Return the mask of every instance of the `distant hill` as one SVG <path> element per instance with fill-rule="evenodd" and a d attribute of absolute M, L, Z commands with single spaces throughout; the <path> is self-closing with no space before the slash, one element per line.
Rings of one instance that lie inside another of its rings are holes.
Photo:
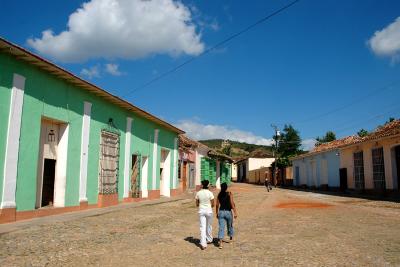
<path fill-rule="evenodd" d="M 234 141 L 228 140 L 231 144 L 231 156 L 236 159 L 243 157 L 249 156 L 264 157 L 272 156 L 272 147 L 270 146 L 258 145 L 241 142 Z M 207 140 L 200 140 L 199 142 L 204 144 L 211 148 L 218 150 L 221 150 L 221 145 L 224 140 L 222 139 L 211 139 Z"/>

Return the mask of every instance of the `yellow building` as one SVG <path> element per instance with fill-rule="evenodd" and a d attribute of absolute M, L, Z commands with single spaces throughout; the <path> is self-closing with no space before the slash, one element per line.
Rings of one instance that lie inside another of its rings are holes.
<path fill-rule="evenodd" d="M 356 139 L 351 143 L 340 148 L 340 173 L 341 185 L 345 183 L 345 187 L 359 191 L 374 192 L 389 192 L 393 191 L 399 193 L 400 187 L 400 120 L 396 120 L 378 129 L 365 137 Z"/>
<path fill-rule="evenodd" d="M 262 157 L 264 158 L 249 157 L 240 160 L 236 162 L 237 174 L 237 181 L 240 182 L 257 183 L 255 184 L 264 183 L 266 177 L 270 177 L 269 173 L 270 171 L 269 169 L 275 160 L 274 158 Z"/>

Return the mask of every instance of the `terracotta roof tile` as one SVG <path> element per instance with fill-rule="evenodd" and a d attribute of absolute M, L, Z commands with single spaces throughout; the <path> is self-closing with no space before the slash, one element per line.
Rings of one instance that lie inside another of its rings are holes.
<path fill-rule="evenodd" d="M 383 126 L 378 128 L 364 137 L 360 137 L 355 135 L 346 137 L 341 139 L 319 145 L 309 152 L 292 158 L 292 159 L 301 158 L 315 154 L 340 148 L 351 145 L 356 144 L 387 137 L 396 135 L 400 135 L 400 120 L 394 120 L 394 121 Z"/>
<path fill-rule="evenodd" d="M 375 131 L 369 134 L 363 138 L 362 142 L 370 140 L 378 139 L 390 136 L 394 136 L 395 135 L 400 134 L 400 120 L 394 120 L 394 121 L 376 129 Z"/>
<path fill-rule="evenodd" d="M 321 144 L 313 149 L 310 153 L 316 153 L 330 150 L 339 148 L 340 147 L 344 146 L 358 142 L 361 138 L 357 136 L 353 135 L 352 136 L 348 136 L 344 138 L 336 140 L 326 143 Z"/>
<path fill-rule="evenodd" d="M 211 150 L 209 147 L 197 141 L 191 139 L 185 135 L 181 134 L 180 136 L 179 134 L 179 147 L 184 148 L 194 148 L 201 147 L 206 148 Z"/>

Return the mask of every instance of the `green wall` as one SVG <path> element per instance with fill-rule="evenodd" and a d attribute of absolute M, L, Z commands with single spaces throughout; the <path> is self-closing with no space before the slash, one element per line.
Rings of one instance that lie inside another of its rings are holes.
<path fill-rule="evenodd" d="M 81 147 L 82 117 L 85 100 L 92 103 L 88 160 L 87 195 L 89 204 L 97 204 L 98 190 L 98 182 L 100 139 L 101 130 L 108 127 L 109 118 L 112 118 L 116 129 L 120 134 L 120 148 L 118 186 L 119 199 L 123 199 L 123 180 L 125 145 L 126 117 L 133 117 L 130 154 L 136 153 L 149 156 L 148 185 L 150 190 L 152 185 L 153 149 L 154 129 L 160 129 L 159 138 L 159 157 L 161 148 L 170 149 L 173 154 L 174 142 L 177 134 L 166 129 L 133 113 L 112 104 L 84 90 L 79 88 L 24 62 L 15 59 L 7 54 L 0 53 L 0 111 L 1 125 L 7 125 L 9 108 L 10 95 L 13 73 L 18 73 L 26 78 L 19 153 L 16 201 L 18 211 L 35 209 L 38 159 L 39 155 L 39 140 L 42 117 L 46 117 L 64 122 L 69 124 L 66 193 L 65 206 L 72 206 L 79 205 L 79 178 Z M 0 127 L 0 165 L 1 175 L 0 184 L 2 187 L 3 177 L 6 136 L 7 127 Z M 159 172 L 157 171 L 157 184 L 159 188 Z M 171 160 L 171 175 L 173 171 L 173 164 Z M 2 119 L 6 118 L 7 122 Z"/>

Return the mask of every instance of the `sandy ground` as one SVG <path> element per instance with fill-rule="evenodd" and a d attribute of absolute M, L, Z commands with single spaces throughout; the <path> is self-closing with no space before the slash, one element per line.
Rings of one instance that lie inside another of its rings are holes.
<path fill-rule="evenodd" d="M 234 223 L 236 234 L 234 243 L 226 244 L 222 250 L 213 245 L 202 251 L 198 246 L 198 217 L 192 195 L 162 203 L 155 202 L 140 206 L 129 206 L 113 209 L 104 214 L 88 213 L 72 219 L 55 221 L 28 222 L 7 232 L 9 228 L 0 226 L 0 266 L 169 266 L 374 266 L 400 266 L 400 204 L 396 203 L 326 195 L 281 189 L 274 189 L 268 193 L 264 187 L 244 184 L 236 184 L 231 187 L 240 216 Z M 214 219 L 214 234 L 217 234 L 217 220 Z"/>

